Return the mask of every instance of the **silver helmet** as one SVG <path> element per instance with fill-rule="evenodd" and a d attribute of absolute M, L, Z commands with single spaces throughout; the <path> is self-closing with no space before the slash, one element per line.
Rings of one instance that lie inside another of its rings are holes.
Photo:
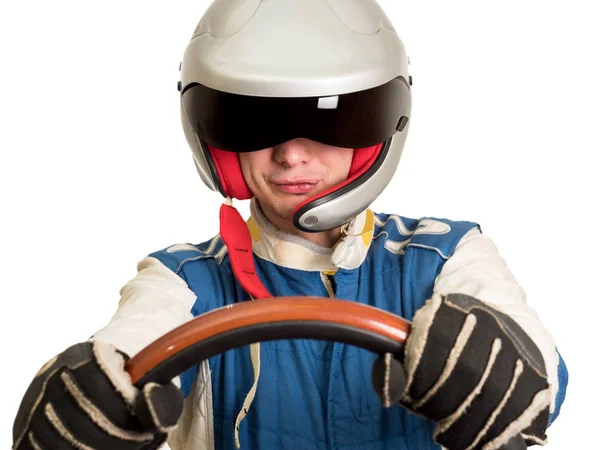
<path fill-rule="evenodd" d="M 271 147 L 301 137 L 340 147 L 355 148 L 349 177 L 343 182 L 303 202 L 293 212 L 293 222 L 298 229 L 305 231 L 323 231 L 343 225 L 369 206 L 386 187 L 396 170 L 406 139 L 411 108 L 410 77 L 408 71 L 408 59 L 402 43 L 389 20 L 375 0 L 215 0 L 201 19 L 185 52 L 181 66 L 181 117 L 184 131 L 201 178 L 208 187 L 227 197 L 246 199 L 253 197 L 241 173 L 238 153 Z"/>

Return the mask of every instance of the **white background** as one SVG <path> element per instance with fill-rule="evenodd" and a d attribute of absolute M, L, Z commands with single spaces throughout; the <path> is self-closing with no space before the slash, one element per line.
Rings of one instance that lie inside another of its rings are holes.
<path fill-rule="evenodd" d="M 86 339 L 109 320 L 117 305 L 119 288 L 135 274 L 137 261 L 149 253 L 177 242 L 202 242 L 217 232 L 220 197 L 202 186 L 180 127 L 177 94 L 178 67 L 183 51 L 209 1 L 118 1 L 86 2 L 56 1 L 3 2 L 0 11 L 0 196 L 1 378 L 0 447 L 9 448 L 13 418 L 31 377 L 46 360 L 73 343 Z M 598 15 L 591 1 L 412 1 L 384 0 L 382 4 L 407 47 L 414 81 L 412 125 L 403 158 L 395 178 L 373 209 L 412 217 L 433 216 L 477 221 L 497 245 L 545 323 L 553 333 L 570 371 L 570 384 L 562 415 L 549 431 L 549 449 L 597 448 L 597 337 L 599 244 L 598 179 L 600 80 Z"/>

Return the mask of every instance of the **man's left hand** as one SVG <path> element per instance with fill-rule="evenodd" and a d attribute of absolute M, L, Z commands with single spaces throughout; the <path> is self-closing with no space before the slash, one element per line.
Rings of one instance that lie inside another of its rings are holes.
<path fill-rule="evenodd" d="M 545 443 L 551 396 L 543 357 L 536 345 L 516 322 L 505 314 L 481 301 L 463 294 L 451 294 L 444 296 L 434 295 L 415 315 L 411 332 L 406 343 L 403 363 L 389 354 L 378 358 L 373 365 L 373 383 L 385 406 L 397 403 L 422 416 L 436 422 L 435 440 L 448 449 L 498 449 L 520 434 L 528 445 Z"/>

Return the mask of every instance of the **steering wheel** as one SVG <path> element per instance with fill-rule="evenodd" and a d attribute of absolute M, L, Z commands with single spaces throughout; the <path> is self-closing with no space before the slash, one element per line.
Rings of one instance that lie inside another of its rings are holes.
<path fill-rule="evenodd" d="M 150 382 L 167 383 L 190 367 L 202 361 L 232 349 L 258 342 L 285 339 L 312 339 L 338 342 L 356 346 L 381 355 L 386 353 L 399 354 L 410 331 L 410 322 L 391 313 L 366 305 L 344 300 L 316 297 L 293 296 L 268 298 L 233 304 L 203 314 L 164 335 L 143 349 L 126 363 L 126 369 L 138 389 Z M 517 435 L 502 450 L 518 450 L 527 448 L 523 439 Z"/>

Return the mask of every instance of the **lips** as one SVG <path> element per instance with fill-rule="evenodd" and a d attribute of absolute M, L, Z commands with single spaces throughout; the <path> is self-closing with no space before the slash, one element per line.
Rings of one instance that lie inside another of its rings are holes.
<path fill-rule="evenodd" d="M 272 181 L 272 184 L 279 190 L 288 194 L 294 194 L 299 195 L 306 194 L 312 191 L 318 184 L 319 180 L 309 179 L 286 179 L 284 180 L 278 180 Z"/>

